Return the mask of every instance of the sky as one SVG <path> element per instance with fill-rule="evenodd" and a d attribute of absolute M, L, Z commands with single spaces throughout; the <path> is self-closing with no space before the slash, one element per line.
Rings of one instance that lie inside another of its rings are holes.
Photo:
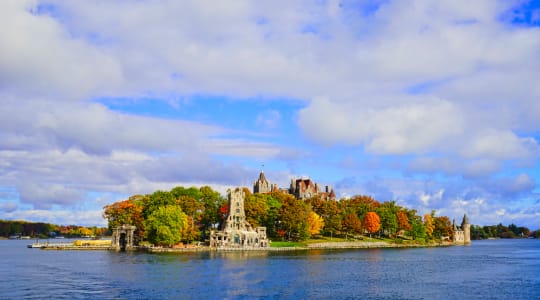
<path fill-rule="evenodd" d="M 473 225 L 514 224 L 540 229 L 540 13 L 540 1 L 511 0 L 287 1 L 107 1 L 3 0 L 0 7 L 0 219 L 97 226 L 107 225 L 102 216 L 103 206 L 139 194 L 146 194 L 179 186 L 210 186 L 225 195 L 226 189 L 238 186 L 252 187 L 262 168 L 268 180 L 286 188 L 293 177 L 309 177 L 322 185 L 332 186 L 339 198 L 367 194 L 382 202 L 391 200 L 424 214 L 432 211 L 459 221 L 466 212 Z"/>

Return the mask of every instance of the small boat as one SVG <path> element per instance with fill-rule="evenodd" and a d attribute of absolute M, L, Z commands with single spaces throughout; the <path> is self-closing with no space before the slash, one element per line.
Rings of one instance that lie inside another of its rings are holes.
<path fill-rule="evenodd" d="M 54 238 L 59 239 L 63 239 L 66 237 L 62 236 L 57 236 Z"/>
<path fill-rule="evenodd" d="M 44 243 L 36 242 L 37 243 L 28 244 L 27 247 L 30 248 L 42 248 L 46 246 L 48 244 Z"/>

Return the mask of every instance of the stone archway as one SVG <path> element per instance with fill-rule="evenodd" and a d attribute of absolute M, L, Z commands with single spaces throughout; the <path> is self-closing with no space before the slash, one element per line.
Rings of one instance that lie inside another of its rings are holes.
<path fill-rule="evenodd" d="M 121 251 L 130 250 L 134 248 L 135 244 L 134 233 L 137 227 L 130 225 L 125 225 L 120 226 L 113 229 L 112 239 L 111 244 L 112 249 Z"/>

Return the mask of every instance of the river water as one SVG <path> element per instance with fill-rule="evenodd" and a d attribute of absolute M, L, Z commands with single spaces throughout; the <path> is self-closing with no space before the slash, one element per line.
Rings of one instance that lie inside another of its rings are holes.
<path fill-rule="evenodd" d="M 503 240 L 473 241 L 472 246 L 460 246 L 435 248 L 389 249 L 322 250 L 285 252 L 250 252 L 162 254 L 130 253 L 102 251 L 49 251 L 25 248 L 32 241 L 0 240 L 0 299 L 239 299 L 265 298 L 271 299 L 540 299 L 540 240 L 525 239 L 521 240 Z"/>

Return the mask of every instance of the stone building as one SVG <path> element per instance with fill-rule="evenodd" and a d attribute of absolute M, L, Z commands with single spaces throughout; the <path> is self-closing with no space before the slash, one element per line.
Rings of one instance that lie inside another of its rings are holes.
<path fill-rule="evenodd" d="M 124 224 L 113 229 L 112 237 L 111 242 L 111 247 L 115 250 L 120 250 L 122 251 L 134 249 L 136 244 L 135 233 L 136 227 L 131 225 Z"/>
<path fill-rule="evenodd" d="M 327 186 L 325 186 L 325 191 L 323 192 L 320 187 L 318 183 L 314 183 L 310 178 L 292 178 L 290 183 L 289 193 L 295 196 L 295 198 L 305 200 L 303 199 L 308 199 L 312 197 L 317 196 L 324 200 L 335 199 L 335 195 L 334 191 Z"/>
<path fill-rule="evenodd" d="M 336 198 L 334 191 L 327 186 L 326 186 L 324 191 L 322 191 L 318 183 L 313 182 L 310 178 L 292 178 L 289 189 L 283 189 L 281 190 L 292 195 L 296 198 L 304 200 L 312 197 L 317 196 L 325 200 L 334 199 Z M 271 184 L 266 178 L 263 171 L 261 170 L 258 180 L 254 182 L 253 189 L 253 193 L 265 193 L 274 192 L 279 190 L 276 184 Z"/>
<path fill-rule="evenodd" d="M 457 244 L 469 244 L 471 243 L 470 236 L 470 224 L 467 215 L 465 214 L 462 221 L 461 226 L 457 226 L 454 218 L 453 223 L 453 227 L 454 233 L 453 238 L 453 242 Z"/>
<path fill-rule="evenodd" d="M 210 247 L 220 249 L 248 249 L 265 248 L 269 247 L 270 242 L 267 238 L 266 231 L 266 227 L 259 227 L 253 228 L 246 220 L 244 208 L 244 202 L 245 194 L 241 188 L 237 188 L 234 190 L 228 192 L 228 208 L 229 212 L 224 225 L 221 231 L 212 231 L 210 238 Z"/>
<path fill-rule="evenodd" d="M 253 193 L 267 193 L 272 192 L 277 190 L 277 185 L 273 184 L 270 184 L 270 183 L 266 178 L 263 171 L 261 169 L 258 180 L 254 182 L 253 189 Z"/>

